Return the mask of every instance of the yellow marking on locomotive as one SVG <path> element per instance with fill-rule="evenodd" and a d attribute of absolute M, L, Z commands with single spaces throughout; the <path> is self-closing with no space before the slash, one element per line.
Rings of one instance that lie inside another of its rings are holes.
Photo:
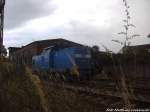
<path fill-rule="evenodd" d="M 75 77 L 79 78 L 79 74 L 80 76 L 78 69 L 77 64 L 76 64 L 74 59 L 68 54 L 66 55 L 68 56 L 70 61 L 71 61 L 72 65 L 73 65 L 71 69 L 71 74 L 77 76 Z"/>

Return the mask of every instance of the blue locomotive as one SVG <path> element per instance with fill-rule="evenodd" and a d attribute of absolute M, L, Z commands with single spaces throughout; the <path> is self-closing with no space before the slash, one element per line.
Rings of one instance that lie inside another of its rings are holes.
<path fill-rule="evenodd" d="M 64 74 L 66 75 L 61 77 L 65 77 L 67 79 L 72 80 L 75 78 L 77 78 L 81 80 L 89 79 L 91 74 L 92 69 L 91 64 L 91 53 L 89 48 L 85 47 L 73 47 L 61 48 L 54 46 L 50 46 L 52 47 L 45 48 L 41 54 L 37 56 L 33 56 L 32 61 L 33 69 L 36 70 L 43 71 L 47 71 L 51 73 L 59 73 L 59 75 L 64 75 Z"/>

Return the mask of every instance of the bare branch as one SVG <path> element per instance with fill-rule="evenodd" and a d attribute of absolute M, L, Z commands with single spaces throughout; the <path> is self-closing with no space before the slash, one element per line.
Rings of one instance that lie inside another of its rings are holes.
<path fill-rule="evenodd" d="M 118 40 L 112 40 L 112 41 L 120 44 L 123 45 L 123 42 L 122 42 Z"/>
<path fill-rule="evenodd" d="M 136 26 L 132 24 L 128 24 L 128 26 L 135 27 L 136 27 Z"/>
<path fill-rule="evenodd" d="M 131 19 L 131 17 L 129 16 L 126 17 L 129 19 Z"/>
<path fill-rule="evenodd" d="M 128 30 L 128 26 L 126 25 L 124 25 L 124 27 L 127 31 Z"/>
<path fill-rule="evenodd" d="M 131 36 L 133 37 L 132 38 L 141 36 L 139 34 L 135 34 Z"/>
<path fill-rule="evenodd" d="M 127 6 L 127 2 L 125 0 L 125 6 Z"/>
<path fill-rule="evenodd" d="M 127 18 L 123 19 L 124 25 L 123 25 L 125 29 L 124 31 L 118 33 L 119 35 L 123 35 L 125 36 L 121 36 L 125 39 L 123 41 L 117 40 L 111 40 L 113 41 L 120 44 L 126 46 L 128 46 L 132 43 L 130 42 L 129 41 L 129 40 L 135 38 L 135 37 L 139 37 L 140 35 L 139 34 L 135 34 L 131 36 L 130 37 L 131 33 L 130 35 L 131 32 L 129 32 L 131 26 L 132 27 L 136 28 L 136 26 L 130 23 L 130 20 L 131 18 L 129 9 L 130 7 L 127 1 L 128 0 L 123 0 L 124 5 L 125 9 L 124 12 L 125 10 L 125 15 L 126 17 Z M 150 38 L 150 33 L 149 36 L 146 37 Z"/>
<path fill-rule="evenodd" d="M 126 35 L 128 33 L 124 32 L 120 32 L 117 34 L 122 35 L 120 34 Z"/>
<path fill-rule="evenodd" d="M 131 42 L 128 42 L 128 46 L 132 45 L 131 44 Z"/>
<path fill-rule="evenodd" d="M 108 49 L 105 45 L 102 44 L 102 45 L 106 52 L 111 53 L 112 53 L 112 51 Z"/>
<path fill-rule="evenodd" d="M 128 21 L 127 20 L 123 20 L 123 22 L 128 23 Z"/>
<path fill-rule="evenodd" d="M 129 11 L 126 9 L 125 11 L 127 15 L 129 15 Z"/>
<path fill-rule="evenodd" d="M 141 35 L 137 34 L 135 34 L 133 35 L 126 39 L 129 39 L 127 40 L 132 39 L 136 37 L 139 37 Z"/>

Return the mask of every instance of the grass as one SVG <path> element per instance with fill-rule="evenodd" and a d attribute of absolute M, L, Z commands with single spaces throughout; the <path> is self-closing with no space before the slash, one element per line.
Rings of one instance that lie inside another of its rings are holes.
<path fill-rule="evenodd" d="M 41 81 L 37 75 L 33 74 L 32 73 L 30 69 L 26 67 L 27 73 L 28 71 L 28 76 L 31 81 L 33 84 L 40 99 L 41 104 L 44 111 L 45 112 L 49 112 L 50 111 L 47 100 L 45 97 L 45 92 L 43 91 L 43 87 Z"/>
<path fill-rule="evenodd" d="M 120 82 L 115 84 L 115 85 L 122 88 L 117 89 L 122 95 L 122 100 L 117 101 L 116 99 L 108 98 L 110 97 L 97 96 L 89 95 L 82 93 L 78 91 L 67 90 L 64 86 L 64 82 L 58 81 L 60 80 L 53 82 L 55 83 L 48 82 L 44 83 L 46 82 L 44 80 L 40 80 L 38 76 L 33 74 L 32 73 L 30 69 L 22 65 L 18 65 L 7 62 L 0 62 L 0 112 L 101 112 L 106 111 L 107 108 L 116 108 L 114 107 L 121 108 L 125 107 L 130 109 L 132 105 L 128 97 L 131 93 L 127 93 L 130 91 L 129 90 L 126 80 L 127 81 L 124 77 L 122 77 Z M 106 79 L 110 77 L 106 77 L 104 73 L 103 75 L 103 79 Z M 97 79 L 102 78 L 102 77 L 99 77 L 100 75 L 95 78 Z M 117 84 L 121 85 L 119 86 Z"/>
<path fill-rule="evenodd" d="M 102 101 L 102 99 L 100 99 L 97 97 L 93 97 L 89 95 L 89 96 L 78 92 L 76 91 L 67 90 L 64 88 L 62 83 L 61 82 L 60 86 L 54 84 L 46 85 L 46 88 L 45 88 L 47 92 L 46 96 L 47 96 L 49 104 L 51 104 L 50 107 L 52 111 L 53 112 L 102 112 L 106 110 L 107 106 L 101 103 Z"/>
<path fill-rule="evenodd" d="M 47 85 L 46 85 L 35 75 L 31 73 L 30 69 L 29 69 L 24 66 L 8 63 L 10 62 L 1 62 L 0 65 L 0 112 L 92 112 L 103 111 L 108 107 L 106 106 L 99 101 L 103 100 L 96 97 L 88 96 L 77 92 L 71 91 L 66 90 L 63 86 L 63 82 L 61 87 L 58 86 L 54 84 L 53 86 Z"/>
<path fill-rule="evenodd" d="M 5 62 L 0 62 L 0 112 L 43 112 L 43 108 L 42 107 L 40 98 L 34 85 L 30 79 L 28 77 L 27 72 L 24 66 L 20 66 L 18 65 L 12 64 Z"/>

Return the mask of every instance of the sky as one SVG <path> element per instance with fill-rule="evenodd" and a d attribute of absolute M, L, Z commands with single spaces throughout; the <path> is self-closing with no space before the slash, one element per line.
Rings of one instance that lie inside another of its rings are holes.
<path fill-rule="evenodd" d="M 20 47 L 30 43 L 34 41 L 48 39 L 62 38 L 66 39 L 86 45 L 90 46 L 97 45 L 99 46 L 101 50 L 104 50 L 103 46 L 105 46 L 109 49 L 113 51 L 117 51 L 122 48 L 120 45 L 111 41 L 113 39 L 121 40 L 124 38 L 117 34 L 124 30 L 122 21 L 125 17 L 125 8 L 122 0 L 6 0 L 5 10 L 4 37 L 4 44 L 7 48 L 10 47 Z M 140 34 L 141 36 L 136 38 L 131 41 L 133 43 L 130 45 L 142 44 L 146 44 L 150 43 L 150 39 L 146 38 L 150 31 L 150 12 L 149 14 L 150 8 L 150 0 L 127 0 L 130 6 L 129 10 L 131 18 L 131 22 L 137 27 L 132 29 L 131 28 L 131 33 Z"/>

